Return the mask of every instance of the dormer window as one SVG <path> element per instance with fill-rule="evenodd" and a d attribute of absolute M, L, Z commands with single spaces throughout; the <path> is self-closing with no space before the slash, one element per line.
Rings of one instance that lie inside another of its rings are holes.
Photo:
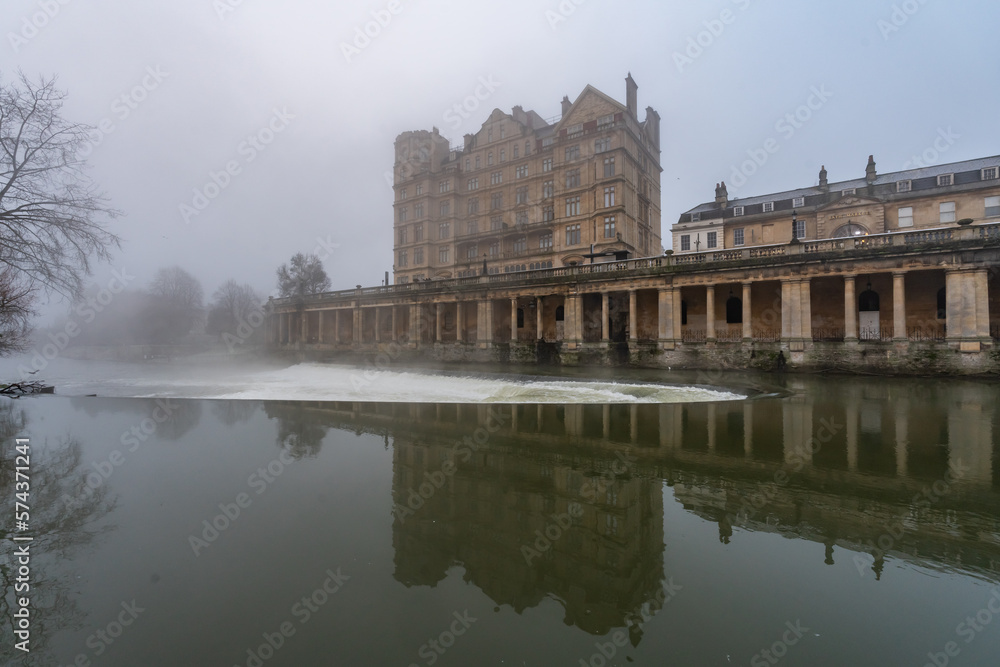
<path fill-rule="evenodd" d="M 856 189 L 852 188 L 848 189 L 846 189 L 842 190 L 842 196 L 848 196 L 855 195 L 856 193 Z"/>
<path fill-rule="evenodd" d="M 804 200 L 806 199 L 803 197 L 794 197 L 793 200 L 793 208 L 803 208 L 805 204 Z"/>
<path fill-rule="evenodd" d="M 763 212 L 765 213 L 769 213 L 774 211 L 774 202 L 766 202 L 764 203 L 763 204 Z"/>
<path fill-rule="evenodd" d="M 897 193 L 909 192 L 911 191 L 912 183 L 910 180 L 904 180 L 896 182 L 897 189 Z"/>
<path fill-rule="evenodd" d="M 734 216 L 743 216 L 744 214 L 744 207 L 742 206 L 735 206 L 733 209 Z"/>
<path fill-rule="evenodd" d="M 940 187 L 944 187 L 953 185 L 954 179 L 954 174 L 942 174 L 937 177 L 937 185 Z"/>

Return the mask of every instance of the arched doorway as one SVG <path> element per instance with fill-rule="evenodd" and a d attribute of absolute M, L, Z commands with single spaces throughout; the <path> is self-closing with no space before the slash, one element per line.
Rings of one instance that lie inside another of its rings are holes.
<path fill-rule="evenodd" d="M 743 318 L 742 300 L 730 293 L 730 295 L 726 302 L 726 324 L 742 324 Z"/>
<path fill-rule="evenodd" d="M 862 340 L 880 340 L 881 336 L 880 331 L 880 301 L 878 293 L 872 290 L 870 281 L 865 291 L 860 294 L 858 298 L 859 322 L 860 334 L 859 338 Z"/>

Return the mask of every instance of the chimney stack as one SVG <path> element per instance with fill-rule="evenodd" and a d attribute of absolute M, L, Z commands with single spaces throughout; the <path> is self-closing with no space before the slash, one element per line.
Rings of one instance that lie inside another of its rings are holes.
<path fill-rule="evenodd" d="M 877 175 L 875 162 L 872 155 L 870 155 L 868 161 L 866 169 L 866 180 L 869 185 L 874 184 Z"/>
<path fill-rule="evenodd" d="M 564 96 L 561 103 L 562 105 L 562 115 L 566 115 L 572 105 L 571 101 L 569 100 L 568 96 Z"/>
<path fill-rule="evenodd" d="M 821 168 L 819 175 L 819 187 L 821 191 L 825 192 L 829 191 L 827 172 L 824 164 Z"/>
<path fill-rule="evenodd" d="M 720 184 L 716 184 L 715 202 L 719 207 L 721 209 L 725 209 L 728 204 L 728 194 L 726 185 L 725 185 L 724 181 Z"/>
<path fill-rule="evenodd" d="M 636 83 L 629 72 L 626 81 L 626 104 L 628 113 L 632 118 L 637 120 L 637 91 L 638 87 Z"/>

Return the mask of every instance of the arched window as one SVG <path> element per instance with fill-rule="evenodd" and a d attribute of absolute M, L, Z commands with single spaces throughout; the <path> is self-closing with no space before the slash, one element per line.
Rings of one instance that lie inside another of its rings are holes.
<path fill-rule="evenodd" d="M 564 321 L 564 306 L 559 305 L 561 306 L 557 306 L 555 313 L 555 321 Z"/>
<path fill-rule="evenodd" d="M 869 235 L 869 231 L 865 226 L 852 222 L 848 222 L 847 224 L 843 225 L 834 231 L 833 238 L 842 238 Z"/>
<path fill-rule="evenodd" d="M 946 304 L 946 289 L 942 287 L 937 293 L 937 319 L 945 320 L 947 315 Z"/>
<path fill-rule="evenodd" d="M 859 312 L 876 312 L 880 310 L 880 303 L 878 293 L 872 290 L 869 285 L 868 289 L 861 293 L 859 297 Z"/>
<path fill-rule="evenodd" d="M 741 324 L 743 321 L 742 300 L 734 296 L 730 296 L 726 302 L 726 320 L 727 324 Z"/>

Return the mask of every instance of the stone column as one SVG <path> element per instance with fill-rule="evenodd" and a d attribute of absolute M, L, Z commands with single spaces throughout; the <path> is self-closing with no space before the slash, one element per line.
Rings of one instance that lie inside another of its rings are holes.
<path fill-rule="evenodd" d="M 536 339 L 541 340 L 543 336 L 543 328 L 544 324 L 543 313 L 543 301 L 542 297 L 536 297 Z"/>
<path fill-rule="evenodd" d="M 581 342 L 582 334 L 582 324 L 581 320 L 582 302 L 582 297 L 578 294 L 567 295 L 565 302 L 565 307 L 564 312 L 566 325 L 564 331 L 565 338 L 571 347 L 575 347 Z"/>
<path fill-rule="evenodd" d="M 353 345 L 359 345 L 363 343 L 363 324 L 362 309 L 357 306 L 353 309 Z"/>
<path fill-rule="evenodd" d="M 801 337 L 806 341 L 812 341 L 811 296 L 811 280 L 807 278 L 800 283 L 799 289 Z"/>
<path fill-rule="evenodd" d="M 893 341 L 907 341 L 908 339 L 906 328 L 905 272 L 893 272 L 892 276 L 893 280 Z"/>
<path fill-rule="evenodd" d="M 667 344 L 672 346 L 674 342 L 673 335 L 673 311 L 674 289 L 671 287 L 659 288 L 658 295 L 658 336 L 661 347 Z"/>
<path fill-rule="evenodd" d="M 676 342 L 682 342 L 683 304 L 682 305 L 683 298 L 682 287 L 674 287 L 673 310 L 673 337 Z"/>
<path fill-rule="evenodd" d="M 638 341 L 638 333 L 637 329 L 638 325 L 637 310 L 637 294 L 636 290 L 632 289 L 629 292 L 629 338 L 630 342 Z"/>
<path fill-rule="evenodd" d="M 602 309 L 601 332 L 601 339 L 603 343 L 608 343 L 610 339 L 609 324 L 609 295 L 606 291 L 601 294 L 602 298 Z"/>
<path fill-rule="evenodd" d="M 340 344 L 340 309 L 336 309 L 332 312 L 334 313 L 334 327 L 333 344 Z"/>
<path fill-rule="evenodd" d="M 714 285 L 708 285 L 706 288 L 706 342 L 714 342 L 716 338 L 716 321 L 715 294 Z"/>
<path fill-rule="evenodd" d="M 410 306 L 409 325 L 409 337 L 408 346 L 412 348 L 418 348 L 422 342 L 421 325 L 423 321 L 422 306 L 418 304 L 414 304 Z"/>
<path fill-rule="evenodd" d="M 858 338 L 857 307 L 857 301 L 855 291 L 856 276 L 852 275 L 848 275 L 844 277 L 844 310 L 845 332 L 845 342 L 856 342 Z"/>
<path fill-rule="evenodd" d="M 518 340 L 517 323 L 517 298 L 511 298 L 511 342 L 515 342 Z"/>
<path fill-rule="evenodd" d="M 742 286 L 742 337 L 745 343 L 752 341 L 752 307 L 751 303 L 752 283 L 743 283 Z"/>
<path fill-rule="evenodd" d="M 381 342 L 381 309 L 376 306 L 374 310 L 375 310 L 375 340 L 376 344 Z"/>
<path fill-rule="evenodd" d="M 308 312 L 303 310 L 300 314 L 300 320 L 301 342 L 304 343 L 308 343 Z"/>
<path fill-rule="evenodd" d="M 487 299 L 478 302 L 477 319 L 477 342 L 482 349 L 487 346 L 493 341 L 493 305 L 491 300 Z"/>
<path fill-rule="evenodd" d="M 456 304 L 456 340 L 459 342 L 463 342 L 465 338 L 464 331 L 464 303 L 459 300 Z"/>
<path fill-rule="evenodd" d="M 443 304 L 439 302 L 440 303 L 435 304 L 435 342 L 438 343 L 442 342 L 443 326 Z"/>
<path fill-rule="evenodd" d="M 989 296 L 989 282 L 988 271 L 985 269 L 978 269 L 975 273 L 973 279 L 976 301 L 976 336 L 981 339 L 991 344 L 990 329 Z"/>
<path fill-rule="evenodd" d="M 398 340 L 397 319 L 397 308 L 394 304 L 390 309 L 391 328 L 390 341 L 395 342 Z"/>
<path fill-rule="evenodd" d="M 324 311 L 320 310 L 318 313 L 318 343 L 324 343 L 323 327 L 324 329 Z"/>

